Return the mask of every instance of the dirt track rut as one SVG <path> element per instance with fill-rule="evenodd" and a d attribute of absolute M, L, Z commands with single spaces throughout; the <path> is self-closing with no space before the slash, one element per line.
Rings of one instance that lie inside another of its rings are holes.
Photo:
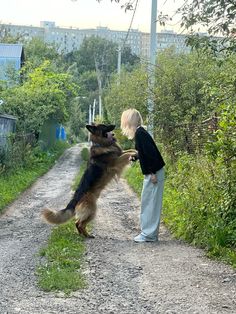
<path fill-rule="evenodd" d="M 132 239 L 138 231 L 139 200 L 123 180 L 112 184 L 103 193 L 99 201 L 99 209 L 94 228 L 95 239 L 86 240 L 87 249 L 85 270 L 89 285 L 87 289 L 73 293 L 68 299 L 62 294 L 45 293 L 38 288 L 34 271 L 39 261 L 38 250 L 46 244 L 51 228 L 40 220 L 39 214 L 42 207 L 49 206 L 53 208 L 62 207 L 70 199 L 70 186 L 79 165 L 79 145 L 69 149 L 50 171 L 40 179 L 16 201 L 10 206 L 7 211 L 0 219 L 0 314 L 31 313 L 31 314 L 70 313 L 96 314 L 101 313 L 144 314 L 153 313 L 236 313 L 236 274 L 231 268 L 220 263 L 206 259 L 202 250 L 196 249 L 171 238 L 165 228 L 161 226 L 160 243 L 153 243 L 135 244 Z"/>

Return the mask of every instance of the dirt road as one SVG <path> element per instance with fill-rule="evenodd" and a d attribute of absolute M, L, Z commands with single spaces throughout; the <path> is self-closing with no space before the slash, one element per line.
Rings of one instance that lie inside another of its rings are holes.
<path fill-rule="evenodd" d="M 119 184 L 113 183 L 103 194 L 99 201 L 99 212 L 96 219 L 94 233 L 97 238 L 87 240 L 87 249 L 85 271 L 90 286 L 85 290 L 73 293 L 68 299 L 61 294 L 45 293 L 37 287 L 36 278 L 34 274 L 35 268 L 39 261 L 38 251 L 45 244 L 50 233 L 50 227 L 42 222 L 39 215 L 41 208 L 45 206 L 56 208 L 64 206 L 70 197 L 70 186 L 79 164 L 79 145 L 69 149 L 51 170 L 39 180 L 15 202 L 10 206 L 8 210 L 0 219 L 0 313 L 28 313 L 32 314 L 71 313 L 95 314 L 104 313 L 134 314 L 163 313 L 236 313 L 236 274 L 231 268 L 205 258 L 203 251 L 191 247 L 179 241 L 173 240 L 162 225 L 159 243 L 151 243 L 137 244 L 132 241 L 138 230 L 139 201 L 122 179 Z"/>

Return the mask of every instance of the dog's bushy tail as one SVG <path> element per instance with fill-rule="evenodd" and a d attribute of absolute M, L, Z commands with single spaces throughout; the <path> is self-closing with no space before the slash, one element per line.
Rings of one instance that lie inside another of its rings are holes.
<path fill-rule="evenodd" d="M 66 222 L 73 217 L 75 213 L 75 209 L 71 208 L 67 208 L 57 211 L 52 210 L 48 209 L 44 209 L 42 212 L 42 216 L 48 223 L 55 224 L 61 224 Z"/>

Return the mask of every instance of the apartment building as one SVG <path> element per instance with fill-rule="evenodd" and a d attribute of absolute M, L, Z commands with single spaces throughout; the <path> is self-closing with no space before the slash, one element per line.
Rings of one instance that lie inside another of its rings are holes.
<path fill-rule="evenodd" d="M 141 32 L 137 29 L 131 29 L 127 37 L 127 31 L 112 30 L 106 27 L 102 27 L 100 26 L 95 29 L 81 29 L 72 27 L 68 28 L 56 27 L 55 22 L 49 21 L 40 21 L 40 27 L 32 26 L 27 26 L 7 24 L 2 26 L 13 36 L 17 36 L 21 35 L 24 39 L 29 40 L 35 37 L 41 38 L 48 43 L 54 43 L 58 47 L 59 51 L 68 52 L 79 49 L 85 37 L 96 36 L 108 39 L 121 45 L 127 45 L 131 47 L 132 52 L 141 57 L 148 58 L 150 53 L 149 47 L 150 45 L 150 34 Z M 172 31 L 162 31 L 157 34 L 157 52 L 163 50 L 168 47 L 174 46 L 178 52 L 188 52 L 189 48 L 185 44 L 185 35 L 181 35 L 177 34 Z"/>

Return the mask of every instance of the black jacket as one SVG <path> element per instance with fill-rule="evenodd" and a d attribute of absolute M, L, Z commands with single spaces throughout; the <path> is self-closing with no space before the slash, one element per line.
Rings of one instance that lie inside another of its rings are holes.
<path fill-rule="evenodd" d="M 136 131 L 134 139 L 135 139 L 135 148 L 138 152 L 138 155 L 142 172 L 145 175 L 153 173 L 155 173 L 162 168 L 165 164 L 163 159 L 154 141 L 151 136 L 143 127 L 139 127 Z"/>

